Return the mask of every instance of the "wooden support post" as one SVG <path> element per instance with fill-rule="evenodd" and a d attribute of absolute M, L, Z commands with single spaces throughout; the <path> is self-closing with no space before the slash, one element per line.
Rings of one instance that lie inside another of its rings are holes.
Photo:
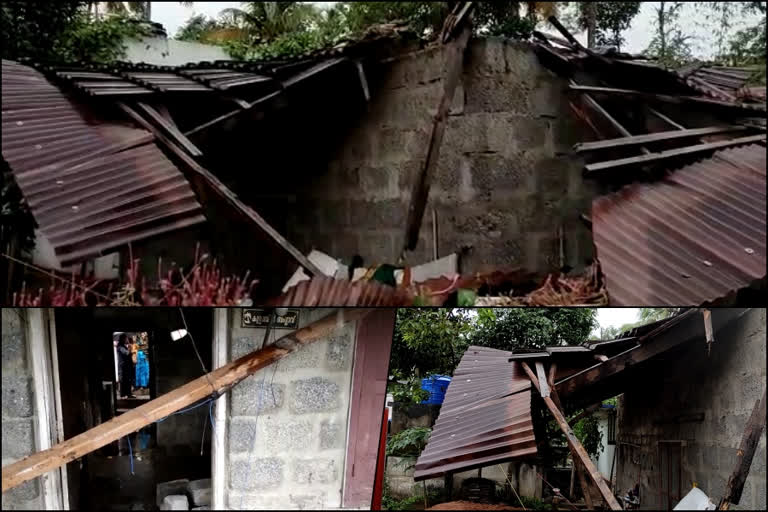
<path fill-rule="evenodd" d="M 731 503 L 738 505 L 740 501 L 744 486 L 752 461 L 754 454 L 765 426 L 766 418 L 766 392 L 764 391 L 762 399 L 756 402 L 755 406 L 745 428 L 744 433 L 737 452 L 738 459 L 736 465 L 732 474 L 728 481 L 725 494 L 721 500 L 718 507 L 721 510 L 727 510 Z"/>
<path fill-rule="evenodd" d="M 575 473 L 575 468 L 576 464 L 574 460 L 572 463 L 571 477 L 570 480 L 569 495 L 570 499 L 575 501 L 574 495 Z"/>
<path fill-rule="evenodd" d="M 585 469 L 593 483 L 595 484 L 606 504 L 613 510 L 622 510 L 620 505 L 606 484 L 602 476 L 594 465 L 585 449 L 569 425 L 565 417 L 550 397 L 542 397 L 545 403 L 554 417 L 555 420 L 565 435 L 575 461 L 578 460 Z M 526 362 L 521 362 L 521 365 L 528 375 L 534 387 L 542 394 L 539 388 L 538 379 Z"/>
<path fill-rule="evenodd" d="M 711 311 L 708 309 L 703 309 L 702 311 L 705 329 L 705 337 L 707 345 L 707 354 L 709 354 L 711 350 L 711 346 L 714 341 L 712 324 L 711 317 Z"/>
<path fill-rule="evenodd" d="M 144 128 L 149 131 L 180 160 L 214 192 L 238 212 L 254 223 L 262 230 L 277 244 L 295 259 L 312 277 L 324 275 L 320 269 L 278 232 L 262 217 L 254 210 L 242 202 L 230 189 L 208 170 L 204 168 L 157 129 L 131 108 L 120 101 L 117 105 L 130 117 Z"/>
<path fill-rule="evenodd" d="M 550 389 L 548 385 L 546 376 L 543 364 L 541 361 L 536 361 L 535 364 L 538 381 L 539 385 L 538 388 L 542 397 L 550 397 Z"/>
<path fill-rule="evenodd" d="M 415 249 L 418 243 L 419 233 L 429 194 L 432 178 L 436 170 L 448 112 L 453 101 L 463 67 L 464 53 L 472 31 L 471 25 L 468 20 L 464 25 L 461 33 L 456 39 L 446 44 L 447 58 L 447 74 L 444 80 L 443 93 L 434 119 L 425 162 L 423 167 L 414 181 L 406 226 L 405 249 L 411 250 Z"/>
<path fill-rule="evenodd" d="M 368 309 L 341 309 L 333 314 L 283 337 L 273 344 L 244 356 L 149 402 L 48 449 L 36 453 L 2 468 L 2 493 L 23 483 L 74 460 L 210 396 L 217 396 L 260 369 L 270 365 L 299 348 L 330 334 L 341 325 L 361 319 L 372 310 Z"/>
<path fill-rule="evenodd" d="M 586 504 L 588 509 L 594 510 L 594 504 L 592 500 L 592 497 L 588 483 L 584 475 L 584 468 L 574 456 L 573 462 L 575 466 L 577 475 L 580 483 Z"/>

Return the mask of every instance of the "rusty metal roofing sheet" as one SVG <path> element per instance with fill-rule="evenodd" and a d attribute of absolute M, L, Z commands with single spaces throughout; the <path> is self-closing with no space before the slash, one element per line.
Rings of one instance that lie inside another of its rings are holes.
<path fill-rule="evenodd" d="M 413 304 L 413 297 L 405 290 L 372 281 L 360 281 L 352 282 L 340 280 L 325 276 L 321 276 L 308 280 L 302 281 L 289 289 L 281 296 L 270 301 L 270 305 L 277 306 L 310 307 L 328 305 L 357 307 L 384 306 L 392 307 L 397 306 L 409 306 Z"/>
<path fill-rule="evenodd" d="M 418 459 L 415 467 L 414 480 L 420 480 L 438 477 L 449 472 L 462 471 L 515 459 L 536 456 L 537 450 L 531 413 L 531 382 L 518 362 L 509 362 L 510 352 L 481 347 L 472 346 L 465 353 L 455 371 L 427 446 Z"/>
<path fill-rule="evenodd" d="M 760 144 L 719 151 L 711 158 L 694 163 L 667 175 L 663 180 L 650 184 L 632 184 L 615 193 L 595 200 L 592 208 L 593 236 L 611 303 L 619 305 L 692 306 L 711 302 L 766 277 L 766 150 Z"/>
<path fill-rule="evenodd" d="M 102 136 L 96 126 L 86 122 L 72 103 L 38 71 L 20 64 L 3 60 L 2 65 L 2 153 L 30 207 L 40 231 L 52 245 L 56 255 L 62 265 L 98 255 L 131 242 L 205 221 L 200 206 L 184 176 L 149 138 L 136 140 L 134 144 L 112 144 Z M 36 100 L 42 97 L 47 98 L 42 102 Z"/>

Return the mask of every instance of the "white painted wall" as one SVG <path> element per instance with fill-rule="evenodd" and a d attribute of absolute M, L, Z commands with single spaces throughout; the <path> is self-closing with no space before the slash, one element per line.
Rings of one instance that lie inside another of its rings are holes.
<path fill-rule="evenodd" d="M 222 47 L 161 37 L 148 37 L 140 39 L 130 39 L 123 42 L 126 46 L 124 60 L 134 63 L 146 63 L 156 65 L 178 66 L 193 62 L 221 60 L 233 60 Z"/>
<path fill-rule="evenodd" d="M 600 431 L 603 448 L 595 462 L 598 470 L 606 479 L 610 479 L 611 465 L 614 457 L 615 445 L 609 445 L 607 435 L 607 427 L 609 419 L 609 411 L 605 410 L 599 410 L 594 413 L 597 415 L 599 422 L 598 427 Z M 616 468 L 614 468 L 614 473 L 616 472 Z"/>

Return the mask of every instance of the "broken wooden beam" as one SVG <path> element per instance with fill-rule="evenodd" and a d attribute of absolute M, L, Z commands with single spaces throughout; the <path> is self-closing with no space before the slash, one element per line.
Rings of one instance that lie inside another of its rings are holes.
<path fill-rule="evenodd" d="M 562 413 L 551 398 L 542 396 L 542 398 L 565 436 L 575 461 L 578 460 L 584 468 L 592 481 L 598 489 L 605 503 L 613 510 L 622 510 L 620 505 L 590 458 L 584 447 L 578 439 Z M 533 372 L 525 362 L 520 363 L 531 381 L 533 386 L 541 393 L 537 376 Z"/>
<path fill-rule="evenodd" d="M 338 326 L 364 318 L 372 309 L 339 309 L 338 311 L 279 339 L 275 343 L 241 357 L 176 389 L 46 450 L 40 451 L 2 468 L 2 493 L 87 454 L 208 397 L 216 397 L 258 370 L 270 365 L 301 347 L 332 333 Z"/>
<path fill-rule="evenodd" d="M 761 134 L 724 141 L 701 144 L 654 153 L 631 157 L 589 164 L 585 166 L 585 173 L 591 173 L 609 170 L 636 165 L 653 163 L 687 155 L 695 155 L 700 153 L 704 153 L 730 147 L 755 143 L 766 138 L 766 134 Z"/>
<path fill-rule="evenodd" d="M 580 420 L 590 415 L 597 410 L 598 410 L 602 403 L 603 402 L 599 402 L 588 407 L 584 409 L 584 410 L 568 420 L 569 425 L 573 425 Z"/>
<path fill-rule="evenodd" d="M 183 147 L 191 156 L 196 157 L 202 156 L 203 152 L 189 140 L 185 135 L 181 133 L 172 121 L 167 119 L 151 106 L 142 102 L 137 103 L 137 105 L 148 114 L 153 121 L 162 128 L 174 139 L 176 143 Z"/>
<path fill-rule="evenodd" d="M 462 31 L 456 39 L 445 44 L 447 51 L 447 71 L 443 85 L 443 93 L 433 123 L 425 163 L 414 181 L 406 225 L 405 244 L 405 249 L 412 250 L 416 248 L 433 176 L 436 172 L 440 148 L 445 130 L 446 120 L 462 71 L 465 51 L 472 31 L 470 20 L 467 18 L 463 26 Z"/>
<path fill-rule="evenodd" d="M 240 214 L 247 218 L 255 224 L 263 231 L 278 245 L 294 258 L 312 277 L 324 275 L 320 269 L 278 232 L 262 217 L 254 210 L 239 199 L 236 194 L 232 191 L 213 174 L 199 164 L 159 130 L 126 104 L 119 102 L 118 106 L 130 117 L 140 125 L 149 131 L 191 171 L 209 188 Z"/>
<path fill-rule="evenodd" d="M 540 394 L 544 397 L 550 397 L 550 389 L 548 385 L 543 363 L 537 360 L 535 363 L 537 377 L 538 379 Z"/>
<path fill-rule="evenodd" d="M 727 510 L 731 503 L 738 505 L 742 495 L 743 489 L 754 455 L 756 449 L 765 426 L 766 418 L 766 392 L 764 391 L 762 398 L 756 402 L 743 434 L 737 453 L 738 458 L 734 470 L 727 483 L 725 494 L 717 507 L 721 510 Z"/>
<path fill-rule="evenodd" d="M 682 125 L 676 122 L 667 116 L 663 114 L 657 110 L 649 107 L 648 110 L 649 112 L 669 125 L 679 130 L 685 130 L 686 128 Z"/>
<path fill-rule="evenodd" d="M 704 105 L 757 112 L 765 112 L 765 105 L 740 103 L 735 103 L 703 97 L 693 96 L 677 96 L 665 94 L 650 93 L 642 91 L 607 87 L 593 86 L 571 85 L 570 89 L 576 91 L 629 96 L 634 96 L 649 100 L 655 100 L 670 103 L 679 104 L 688 103 Z"/>
<path fill-rule="evenodd" d="M 716 126 L 695 129 L 666 131 L 640 135 L 629 136 L 592 142 L 580 143 L 574 144 L 574 149 L 577 153 L 582 152 L 638 145 L 654 142 L 716 134 L 735 132 L 748 130 L 742 126 Z"/>

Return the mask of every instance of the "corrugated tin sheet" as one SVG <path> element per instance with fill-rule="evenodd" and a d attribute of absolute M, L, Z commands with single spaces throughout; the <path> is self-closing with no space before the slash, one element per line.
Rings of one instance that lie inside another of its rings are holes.
<path fill-rule="evenodd" d="M 766 276 L 766 149 L 759 144 L 717 152 L 712 158 L 686 166 L 653 184 L 632 184 L 614 194 L 596 199 L 592 208 L 593 236 L 611 303 L 618 305 L 699 305 L 724 297 L 731 291 L 741 289 Z"/>
<path fill-rule="evenodd" d="M 40 229 L 53 246 L 56 255 L 62 265 L 98 255 L 126 244 L 165 232 L 204 222 L 201 208 L 186 179 L 153 142 L 126 149 L 124 145 L 112 144 L 100 134 L 94 125 L 89 125 L 70 101 L 38 71 L 17 63 L 3 60 L 2 68 L 2 157 L 7 161 Z"/>
<path fill-rule="evenodd" d="M 270 301 L 270 306 L 311 307 L 329 305 L 355 307 L 365 307 L 378 306 L 385 307 L 408 306 L 413 305 L 413 297 L 405 290 L 386 285 L 373 281 L 360 281 L 352 282 L 340 280 L 325 276 L 321 276 L 308 280 L 302 281 L 289 289 L 281 296 Z"/>
<path fill-rule="evenodd" d="M 695 90 L 713 98 L 732 102 L 737 100 L 737 98 L 742 97 L 741 91 L 750 77 L 754 72 L 749 70 L 734 68 L 720 67 L 695 66 L 678 74 L 684 77 L 686 83 Z"/>
<path fill-rule="evenodd" d="M 511 352 L 473 346 L 468 349 L 455 371 L 446 393 L 446 397 L 428 443 L 416 463 L 414 477 L 416 481 L 440 476 L 450 472 L 461 471 L 520 458 L 533 457 L 537 452 L 531 412 L 531 382 L 518 362 L 509 362 Z"/>

